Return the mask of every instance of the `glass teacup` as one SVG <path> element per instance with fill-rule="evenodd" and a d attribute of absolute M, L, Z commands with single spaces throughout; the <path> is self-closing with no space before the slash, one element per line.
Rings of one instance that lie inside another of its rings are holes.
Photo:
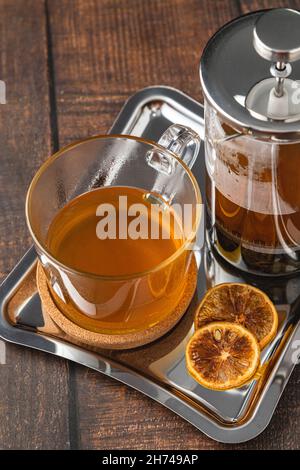
<path fill-rule="evenodd" d="M 34 177 L 28 191 L 26 203 L 27 223 L 46 277 L 51 296 L 62 313 L 71 321 L 88 330 L 104 334 L 125 334 L 150 328 L 166 318 L 174 309 L 182 297 L 186 286 L 187 276 L 193 256 L 193 246 L 199 225 L 201 212 L 201 197 L 198 185 L 189 168 L 193 163 L 199 151 L 200 139 L 194 132 L 176 124 L 168 129 L 157 144 L 140 138 L 123 135 L 109 135 L 97 136 L 72 144 L 56 153 L 45 162 Z M 83 263 L 91 261 L 91 245 L 82 240 L 82 256 L 77 257 L 78 250 L 72 253 L 73 235 L 64 242 L 65 252 L 71 252 L 70 258 L 64 258 L 64 250 L 59 256 L 50 244 L 49 233 L 55 233 L 58 217 L 64 211 L 67 217 L 59 230 L 66 230 L 73 223 L 74 207 L 79 207 L 87 193 L 96 197 L 104 189 L 119 195 L 135 189 L 141 193 L 146 206 L 155 206 L 161 218 L 167 209 L 173 211 L 173 221 L 184 214 L 188 221 L 188 228 L 181 232 L 172 252 L 156 263 L 156 253 L 148 253 L 149 242 L 144 238 L 142 251 L 135 254 L 122 237 L 123 251 L 117 256 L 118 245 L 108 245 L 113 263 L 109 266 L 104 246 L 104 238 L 97 232 L 100 211 L 94 211 L 92 222 L 95 227 L 93 243 L 102 250 L 103 263 L 94 262 L 96 269 L 77 268 L 76 259 L 80 258 Z M 123 255 L 128 262 L 118 271 Z M 136 270 L 134 266 L 145 266 L 143 270 Z M 147 259 L 141 258 L 144 252 Z M 85 260 L 84 253 L 89 253 Z"/>

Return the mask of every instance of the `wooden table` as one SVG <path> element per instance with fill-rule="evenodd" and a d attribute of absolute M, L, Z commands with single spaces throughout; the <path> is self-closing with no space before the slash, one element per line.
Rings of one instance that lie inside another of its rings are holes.
<path fill-rule="evenodd" d="M 199 58 L 206 41 L 220 26 L 232 18 L 252 10 L 276 6 L 300 7 L 300 1 L 167 0 L 0 0 L 0 78 L 7 83 L 7 104 L 0 107 L 0 278 L 4 278 L 31 244 L 24 217 L 24 199 L 30 180 L 41 163 L 54 151 L 70 142 L 93 134 L 106 132 L 126 99 L 133 93 L 146 86 L 157 84 L 171 85 L 182 90 L 198 100 L 202 99 L 198 75 Z M 261 436 L 243 445 L 228 446 L 214 442 L 180 418 L 160 405 L 123 385 L 90 370 L 58 358 L 12 345 L 6 345 L 6 364 L 0 366 L 0 449 L 116 449 L 221 449 L 225 448 L 258 449 L 295 449 L 300 447 L 300 367 L 296 368 L 269 426 Z"/>

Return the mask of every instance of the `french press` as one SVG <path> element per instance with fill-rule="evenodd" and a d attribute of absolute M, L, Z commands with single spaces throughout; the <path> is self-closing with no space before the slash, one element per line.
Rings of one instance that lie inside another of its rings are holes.
<path fill-rule="evenodd" d="M 297 272 L 300 268 L 300 81 L 300 26 L 300 12 L 282 8 L 255 12 L 241 17 L 225 25 L 209 41 L 204 51 L 200 66 L 200 76 L 205 99 L 206 164 L 207 178 L 206 190 L 207 202 L 207 233 L 210 245 L 221 256 L 240 269 L 258 274 L 277 275 Z"/>

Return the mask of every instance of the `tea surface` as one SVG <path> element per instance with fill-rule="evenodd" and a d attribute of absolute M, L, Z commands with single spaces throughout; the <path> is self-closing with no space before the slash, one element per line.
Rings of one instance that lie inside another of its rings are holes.
<path fill-rule="evenodd" d="M 82 194 L 71 201 L 60 210 L 52 222 L 48 232 L 47 245 L 52 255 L 63 264 L 76 270 L 105 276 L 118 275 L 128 275 L 145 271 L 155 267 L 175 253 L 182 244 L 183 240 L 181 236 L 175 240 L 174 230 L 178 225 L 173 211 L 163 200 L 155 195 L 155 199 L 163 209 L 160 213 L 156 211 L 151 211 L 151 198 L 147 198 L 144 190 L 131 187 L 114 187 L 104 187 Z M 97 233 L 97 226 L 109 233 L 106 239 L 100 239 Z M 151 238 L 151 223 L 158 228 L 156 239 Z M 166 220 L 170 221 L 170 235 L 168 239 L 163 239 L 163 233 L 167 234 Z M 133 204 L 142 204 L 145 211 L 137 221 L 137 218 L 141 214 Z M 109 214 L 111 218 L 108 223 L 107 203 L 111 205 Z M 97 215 L 97 208 L 103 204 L 101 215 Z M 146 238 L 131 239 L 131 232 L 135 236 L 146 237 Z M 119 237 L 121 227 L 123 231 L 122 236 L 127 236 L 126 240 Z M 166 217 L 162 217 L 161 213 L 165 213 Z M 102 226 L 98 226 L 102 219 Z M 121 204 L 120 197 L 124 198 Z M 126 196 L 126 205 L 123 201 Z"/>

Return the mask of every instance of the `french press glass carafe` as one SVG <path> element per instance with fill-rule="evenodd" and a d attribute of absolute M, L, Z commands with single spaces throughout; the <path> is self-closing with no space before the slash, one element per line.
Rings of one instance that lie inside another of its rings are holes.
<path fill-rule="evenodd" d="M 200 65 L 200 74 L 205 100 L 207 195 L 207 233 L 210 244 L 219 254 L 232 264 L 249 272 L 276 275 L 290 273 L 300 270 L 300 81 L 300 27 L 300 12 L 288 9 L 274 9 L 245 15 L 227 24 L 214 35 L 205 48 Z"/>

